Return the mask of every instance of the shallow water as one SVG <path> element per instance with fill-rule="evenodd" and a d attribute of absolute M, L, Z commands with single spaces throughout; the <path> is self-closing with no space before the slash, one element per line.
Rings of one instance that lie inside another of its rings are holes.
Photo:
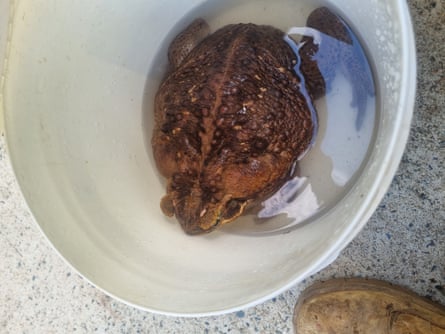
<path fill-rule="evenodd" d="M 273 196 L 249 213 L 237 219 L 235 223 L 224 226 L 220 229 L 228 233 L 259 234 L 284 231 L 304 223 L 308 223 L 331 208 L 346 195 L 366 162 L 366 158 L 373 141 L 378 116 L 372 71 L 372 67 L 365 54 L 358 39 L 354 39 L 352 45 L 348 45 L 316 31 L 310 29 L 303 33 L 316 34 L 316 39 L 321 39 L 319 51 L 315 57 L 320 57 L 319 66 L 322 73 L 336 67 L 335 75 L 328 85 L 327 95 L 313 102 L 318 118 L 317 134 L 312 147 L 298 164 L 299 176 L 288 182 Z M 298 53 L 301 27 L 305 27 L 307 16 L 316 8 L 327 4 L 322 1 L 303 1 L 281 0 L 272 2 L 264 0 L 231 1 L 208 1 L 190 12 L 172 29 L 158 53 L 148 79 L 154 83 L 161 83 L 167 68 L 167 49 L 173 37 L 196 18 L 201 17 L 209 23 L 212 32 L 229 23 L 251 23 L 272 25 L 286 32 L 293 32 L 289 36 L 296 42 L 291 45 Z M 356 57 L 364 74 L 354 77 L 346 64 L 332 64 L 323 56 L 328 55 L 333 44 L 344 49 L 350 48 L 352 55 Z M 357 77 L 368 81 L 369 91 L 363 92 L 357 90 Z M 154 91 L 147 94 L 154 96 L 157 84 L 151 86 Z M 290 38 L 285 34 L 285 40 Z"/>

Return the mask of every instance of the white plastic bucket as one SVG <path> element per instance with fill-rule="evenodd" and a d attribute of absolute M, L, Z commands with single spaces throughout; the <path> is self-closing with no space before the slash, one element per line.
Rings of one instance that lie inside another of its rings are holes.
<path fill-rule="evenodd" d="M 145 146 L 141 122 L 147 76 L 158 49 L 169 30 L 187 11 L 205 1 L 91 1 L 0 1 L 1 22 L 0 51 L 5 60 L 1 102 L 9 154 L 18 182 L 31 211 L 43 232 L 62 257 L 90 282 L 114 297 L 141 308 L 159 313 L 192 316 L 224 313 L 259 303 L 280 293 L 331 262 L 364 226 L 388 188 L 402 155 L 408 135 L 413 108 L 416 78 L 416 62 L 413 32 L 406 3 L 402 0 L 361 2 L 342 0 L 332 1 L 348 18 L 365 41 L 375 64 L 381 110 L 376 139 L 368 162 L 353 188 L 334 208 L 314 222 L 289 233 L 263 237 L 255 237 L 217 232 L 205 236 L 191 237 L 184 234 L 177 225 L 168 222 L 159 209 L 159 201 L 164 189 Z"/>

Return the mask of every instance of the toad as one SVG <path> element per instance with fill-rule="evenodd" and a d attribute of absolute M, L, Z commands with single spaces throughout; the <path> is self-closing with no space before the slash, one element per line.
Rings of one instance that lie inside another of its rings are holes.
<path fill-rule="evenodd" d="M 155 97 L 155 121 L 152 143 L 153 152 L 158 170 L 167 180 L 167 194 L 161 199 L 161 208 L 166 216 L 176 216 L 185 233 L 196 234 L 213 231 L 216 227 L 233 221 L 249 208 L 275 193 L 285 182 L 294 177 L 298 160 L 310 147 L 315 138 L 317 127 L 316 114 L 311 101 L 324 94 L 326 85 L 313 56 L 318 51 L 318 45 L 314 38 L 307 38 L 299 45 L 284 39 L 285 33 L 271 26 L 248 24 L 230 24 L 209 35 L 209 27 L 203 19 L 197 19 L 173 40 L 168 53 L 170 68 Z M 327 18 L 336 22 L 338 18 L 324 7 L 312 14 L 313 27 Z"/>

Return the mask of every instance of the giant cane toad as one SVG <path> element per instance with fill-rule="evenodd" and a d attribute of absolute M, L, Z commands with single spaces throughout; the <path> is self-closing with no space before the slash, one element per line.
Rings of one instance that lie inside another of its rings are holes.
<path fill-rule="evenodd" d="M 236 24 L 228 25 L 209 35 L 209 27 L 205 21 L 198 19 L 174 39 L 169 49 L 170 71 L 160 86 L 155 99 L 155 125 L 152 140 L 153 151 L 158 170 L 168 180 L 167 193 L 161 201 L 161 208 L 166 215 L 175 216 L 187 234 L 196 234 L 210 231 L 218 226 L 232 221 L 238 217 L 250 206 L 263 200 L 274 193 L 288 180 L 294 176 L 296 163 L 301 155 L 309 148 L 316 130 L 316 118 L 311 99 L 323 95 L 325 83 L 317 71 L 316 62 L 311 58 L 316 49 L 313 39 L 307 39 L 299 56 L 284 38 L 285 33 L 271 26 L 248 24 Z M 304 78 L 293 69 L 301 64 L 305 66 Z"/>

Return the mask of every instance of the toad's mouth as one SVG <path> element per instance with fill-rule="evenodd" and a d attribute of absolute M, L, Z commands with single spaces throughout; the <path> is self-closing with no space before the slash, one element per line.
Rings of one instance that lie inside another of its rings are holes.
<path fill-rule="evenodd" d="M 183 220 L 182 226 L 187 234 L 193 235 L 211 232 L 219 226 L 226 224 L 231 222 L 243 214 L 244 211 L 249 202 L 244 199 L 229 199 L 224 205 L 217 208 L 213 210 L 203 209 L 197 219 L 191 218 L 192 219 Z"/>

